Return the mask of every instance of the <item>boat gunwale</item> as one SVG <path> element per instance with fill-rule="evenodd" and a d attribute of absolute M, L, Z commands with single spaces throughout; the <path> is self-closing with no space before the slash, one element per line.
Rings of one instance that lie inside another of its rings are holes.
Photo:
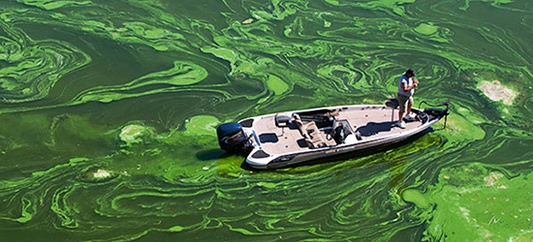
<path fill-rule="evenodd" d="M 358 151 L 375 148 L 382 146 L 398 143 L 404 140 L 406 140 L 428 129 L 432 125 L 440 119 L 435 119 L 411 130 L 409 134 L 405 133 L 401 135 L 391 135 L 365 140 L 364 143 L 360 142 L 349 144 L 344 144 L 337 146 L 331 146 L 297 152 L 278 154 L 273 155 L 269 154 L 271 156 L 263 158 L 269 161 L 265 164 L 251 164 L 256 163 L 249 159 L 253 153 L 262 149 L 260 148 L 256 149 L 254 148 L 250 154 L 246 158 L 246 162 L 252 167 L 258 169 L 269 169 L 273 167 L 281 168 L 282 167 L 294 165 L 316 159 L 336 156 Z M 314 157 L 310 159 L 306 159 L 295 162 L 287 162 L 271 163 L 276 159 L 285 156 L 289 156 L 293 155 L 295 157 L 302 155 L 324 152 L 325 151 L 332 151 L 337 150 L 328 155 L 327 153 L 322 157 Z M 356 149 L 357 146 L 361 146 L 365 143 L 367 145 Z M 379 144 L 369 144 L 367 143 L 379 143 Z M 384 140 L 387 141 L 380 143 L 379 142 Z M 261 160 L 260 158 L 255 160 Z M 279 166 L 276 164 L 282 164 Z M 422 126 L 427 126 L 423 128 Z"/>
<path fill-rule="evenodd" d="M 251 167 L 261 169 L 268 169 L 275 165 L 279 164 L 279 167 L 289 166 L 315 159 L 319 159 L 321 157 L 314 157 L 294 162 L 287 161 L 287 164 L 283 164 L 286 162 L 281 162 L 272 164 L 272 161 L 285 156 L 292 156 L 291 160 L 295 157 L 303 155 L 323 153 L 324 157 L 334 156 L 368 149 L 375 147 L 397 143 L 410 138 L 420 133 L 429 128 L 443 117 L 434 117 L 428 116 L 426 120 L 422 120 L 420 125 L 399 134 L 389 134 L 367 139 L 353 143 L 327 146 L 313 149 L 294 152 L 275 153 L 277 154 L 266 153 L 270 156 L 263 158 L 252 158 L 251 156 L 256 152 L 263 149 L 263 148 L 259 142 L 246 157 L 246 161 Z M 276 114 L 283 113 L 293 113 L 311 112 L 321 110 L 329 110 L 334 111 L 338 109 L 342 110 L 351 109 L 378 108 L 394 110 L 393 109 L 381 104 L 356 104 L 354 105 L 340 105 L 328 107 L 322 107 L 298 110 L 290 111 L 282 111 L 248 118 L 241 121 L 253 119 L 254 122 L 259 119 L 275 116 Z M 250 130 L 255 137 L 257 136 L 252 123 L 252 126 L 245 129 Z M 265 164 L 257 164 L 260 160 L 267 161 Z M 425 112 L 421 109 L 414 108 L 412 109 L 421 112 Z M 328 150 L 335 154 L 328 155 Z M 361 145 L 363 147 L 356 148 Z"/>

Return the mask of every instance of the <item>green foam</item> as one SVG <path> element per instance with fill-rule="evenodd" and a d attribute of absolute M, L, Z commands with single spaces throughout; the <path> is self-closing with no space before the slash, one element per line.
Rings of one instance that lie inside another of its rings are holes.
<path fill-rule="evenodd" d="M 140 124 L 131 124 L 124 126 L 121 130 L 119 136 L 120 140 L 124 142 L 127 146 L 131 146 L 132 144 L 136 144 L 141 143 L 144 141 L 149 141 L 154 135 L 154 131 L 150 127 L 146 127 Z"/>
<path fill-rule="evenodd" d="M 532 23 L 527 2 L 494 0 L 433 2 L 407 0 L 373 1 L 188 1 L 71 1 L 21 0 L 0 2 L 0 200 L 0 238 L 11 241 L 146 241 L 171 240 L 350 241 L 531 241 L 528 198 L 531 156 L 532 79 L 530 47 Z M 420 82 L 414 96 L 415 106 L 436 107 L 449 100 L 451 113 L 443 130 L 443 119 L 418 138 L 385 151 L 344 157 L 330 162 L 266 171 L 248 170 L 242 156 L 224 153 L 218 146 L 215 127 L 221 123 L 269 113 L 334 105 L 382 103 L 388 98 L 396 96 L 398 78 L 407 67 L 415 68 Z M 480 90 L 495 80 L 516 94 L 508 103 Z"/>
<path fill-rule="evenodd" d="M 474 163 L 469 165 L 455 166 L 443 169 L 439 175 L 439 182 L 423 193 L 417 190 L 411 189 L 406 190 L 401 194 L 404 200 L 415 204 L 421 210 L 417 211 L 427 223 L 428 227 L 425 233 L 426 239 L 435 238 L 455 241 L 459 240 L 480 241 L 491 240 L 506 241 L 510 240 L 525 241 L 533 236 L 530 219 L 533 208 L 527 198 L 521 191 L 527 191 L 532 189 L 529 180 L 533 178 L 532 173 L 519 175 L 511 179 L 506 178 L 503 174 L 497 171 L 492 171 L 479 163 Z"/>
<path fill-rule="evenodd" d="M 184 134 L 187 135 L 194 136 L 209 135 L 211 136 L 215 134 L 215 129 L 218 124 L 220 124 L 220 121 L 215 117 L 206 115 L 202 115 L 200 116 L 196 116 L 189 119 L 185 125 L 186 132 L 185 130 Z"/>
<path fill-rule="evenodd" d="M 289 90 L 289 86 L 282 80 L 278 77 L 274 75 L 270 75 L 267 81 L 267 87 L 274 92 L 275 95 L 280 95 Z"/>

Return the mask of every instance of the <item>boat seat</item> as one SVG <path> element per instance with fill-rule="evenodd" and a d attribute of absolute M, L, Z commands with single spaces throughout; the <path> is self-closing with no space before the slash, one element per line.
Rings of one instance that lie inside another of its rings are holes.
<path fill-rule="evenodd" d="M 285 113 L 277 113 L 275 116 L 275 124 L 277 127 L 281 127 L 281 128 L 285 127 L 289 127 L 290 125 L 291 119 L 289 114 Z"/>
<path fill-rule="evenodd" d="M 295 119 L 294 121 L 300 131 L 300 132 L 309 148 L 318 148 L 327 146 L 327 143 L 325 139 L 321 136 L 320 131 L 314 121 L 309 122 L 305 124 L 300 120 L 302 119 Z"/>
<path fill-rule="evenodd" d="M 391 108 L 392 112 L 391 117 L 391 122 L 394 122 L 394 115 L 395 109 L 398 109 L 399 107 L 399 100 L 395 98 L 389 98 L 385 103 L 386 106 L 390 108 Z"/>
<path fill-rule="evenodd" d="M 386 106 L 393 109 L 397 109 L 399 106 L 399 100 L 395 98 L 391 98 L 389 99 L 385 102 L 385 104 Z"/>

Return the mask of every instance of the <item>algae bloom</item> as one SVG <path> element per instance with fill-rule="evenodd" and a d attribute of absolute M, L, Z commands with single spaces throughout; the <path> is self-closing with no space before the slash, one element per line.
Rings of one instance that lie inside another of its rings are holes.
<path fill-rule="evenodd" d="M 120 140 L 124 142 L 126 146 L 130 146 L 134 144 L 137 144 L 142 143 L 148 141 L 154 137 L 156 132 L 152 129 L 154 128 L 144 126 L 139 124 L 131 124 L 124 126 L 121 130 L 119 136 Z"/>

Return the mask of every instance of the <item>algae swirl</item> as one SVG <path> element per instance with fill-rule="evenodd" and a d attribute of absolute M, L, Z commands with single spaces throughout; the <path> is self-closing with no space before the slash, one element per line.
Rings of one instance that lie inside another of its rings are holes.
<path fill-rule="evenodd" d="M 532 70 L 533 8 L 527 0 L 500 0 L 422 1 L 410 0 L 316 1 L 294 0 L 250 1 L 89 0 L 85 1 L 7 0 L 0 3 L 0 215 L 0 237 L 2 241 L 270 241 L 531 241 L 533 237 L 533 201 L 531 195 L 533 131 Z M 425 107 L 449 101 L 452 109 L 445 130 L 440 122 L 419 139 L 388 151 L 317 164 L 269 171 L 246 170 L 242 157 L 220 151 L 214 129 L 221 123 L 256 115 L 321 106 L 360 103 L 380 103 L 396 94 L 396 80 L 407 67 L 416 68 L 420 85 L 416 90 L 415 105 Z"/>

